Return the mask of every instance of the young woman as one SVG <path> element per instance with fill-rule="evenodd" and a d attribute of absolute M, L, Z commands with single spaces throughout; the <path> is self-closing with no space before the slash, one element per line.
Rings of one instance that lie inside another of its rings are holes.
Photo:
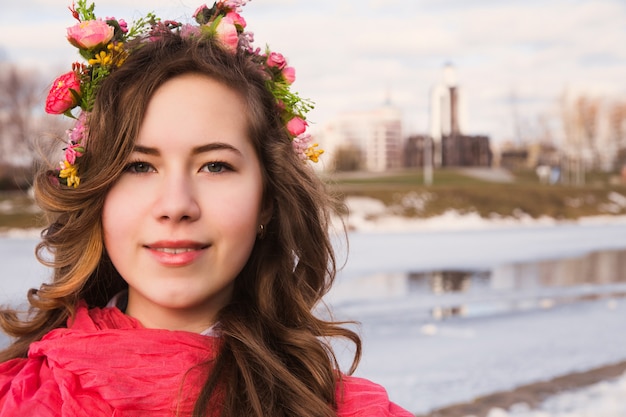
<path fill-rule="evenodd" d="M 242 1 L 223 1 L 196 11 L 197 27 L 149 18 L 129 30 L 121 19 L 98 20 L 83 0 L 72 11 L 80 23 L 68 31 L 68 38 L 89 61 L 56 80 L 46 104 L 49 112 L 70 115 L 73 108 L 80 108 L 60 170 L 42 172 L 35 181 L 37 200 L 51 217 L 39 248 L 39 259 L 55 269 L 51 282 L 29 292 L 29 315 L 6 309 L 0 313 L 0 325 L 15 341 L 2 353 L 0 369 L 0 415 L 73 416 L 411 416 L 389 400 L 384 390 L 373 382 L 341 374 L 328 339 L 341 336 L 356 343 L 355 367 L 360 355 L 360 337 L 336 322 L 322 320 L 312 313 L 332 284 L 336 268 L 328 231 L 330 201 L 305 159 L 317 159 L 320 152 L 308 144 L 304 131 L 307 103 L 288 90 L 294 74 L 279 54 L 252 50 L 239 9 Z"/>

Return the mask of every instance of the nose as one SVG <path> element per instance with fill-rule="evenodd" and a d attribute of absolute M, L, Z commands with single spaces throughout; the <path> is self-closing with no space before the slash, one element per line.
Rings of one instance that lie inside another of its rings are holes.
<path fill-rule="evenodd" d="M 157 194 L 157 198 L 153 207 L 153 214 L 158 221 L 165 222 L 193 222 L 199 218 L 201 211 L 191 179 L 183 174 L 174 174 L 170 175 L 164 175 L 158 186 Z"/>

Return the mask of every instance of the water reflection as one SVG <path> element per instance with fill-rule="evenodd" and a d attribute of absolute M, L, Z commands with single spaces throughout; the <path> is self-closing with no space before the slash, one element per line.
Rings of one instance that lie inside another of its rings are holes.
<path fill-rule="evenodd" d="M 626 297 L 626 249 L 590 253 L 583 256 L 560 259 L 500 265 L 488 270 L 461 270 L 416 271 L 403 274 L 377 274 L 362 278 L 350 283 L 338 294 L 344 305 L 359 301 L 404 303 L 407 309 L 425 311 L 432 319 L 442 320 L 452 317 L 473 317 L 532 310 L 549 309 L 559 305 L 602 298 L 615 299 Z"/>

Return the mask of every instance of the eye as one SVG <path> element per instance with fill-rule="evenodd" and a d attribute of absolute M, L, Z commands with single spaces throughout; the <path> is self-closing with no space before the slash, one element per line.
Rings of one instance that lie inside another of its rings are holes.
<path fill-rule="evenodd" d="M 228 164 L 221 162 L 210 162 L 203 165 L 203 166 L 201 170 L 206 172 L 213 173 L 220 173 L 233 169 Z"/>
<path fill-rule="evenodd" d="M 152 172 L 154 171 L 154 167 L 150 164 L 145 162 L 137 161 L 135 162 L 129 163 L 125 168 L 126 173 L 127 172 L 134 173 L 147 173 Z"/>

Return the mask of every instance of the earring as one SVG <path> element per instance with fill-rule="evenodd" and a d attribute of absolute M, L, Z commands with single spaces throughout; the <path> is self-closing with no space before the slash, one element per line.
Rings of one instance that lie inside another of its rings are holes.
<path fill-rule="evenodd" d="M 265 226 L 262 224 L 260 224 L 258 228 L 258 232 L 257 235 L 259 240 L 263 240 L 265 237 L 266 233 Z"/>

